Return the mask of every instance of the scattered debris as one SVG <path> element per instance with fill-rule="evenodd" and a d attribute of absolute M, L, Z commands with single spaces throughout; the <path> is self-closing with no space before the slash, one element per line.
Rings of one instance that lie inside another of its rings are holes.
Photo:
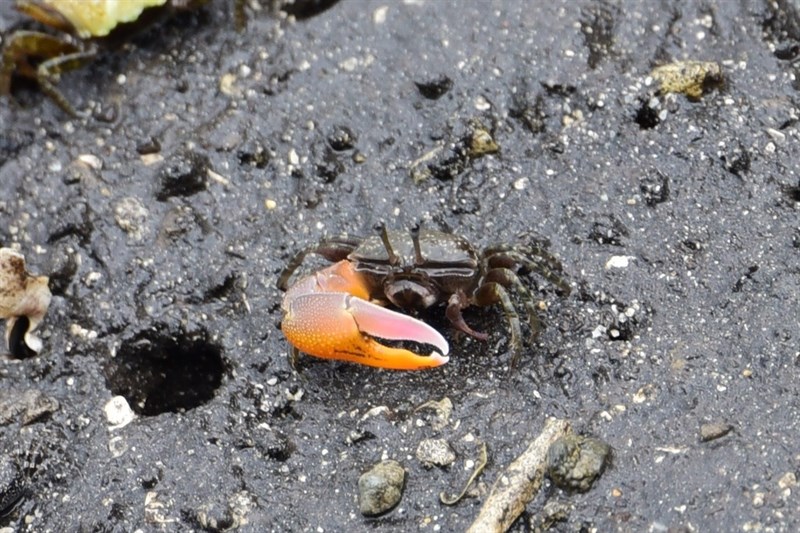
<path fill-rule="evenodd" d="M 195 151 L 185 150 L 172 155 L 162 166 L 159 173 L 160 188 L 156 196 L 157 201 L 165 201 L 172 197 L 187 197 L 198 193 L 207 189 L 208 183 L 208 171 L 211 167 L 210 159 L 205 154 Z"/>
<path fill-rule="evenodd" d="M 678 93 L 683 94 L 691 100 L 696 101 L 712 90 L 723 85 L 724 79 L 720 65 L 715 62 L 691 61 L 679 61 L 654 68 L 649 75 L 660 84 L 659 91 L 663 93 Z"/>
<path fill-rule="evenodd" d="M 28 493 L 26 477 L 24 473 L 11 456 L 3 454 L 0 458 L 0 516 L 4 517 L 9 514 Z"/>
<path fill-rule="evenodd" d="M 440 467 L 446 467 L 451 465 L 456 459 L 456 455 L 447 440 L 439 438 L 440 439 L 425 439 L 420 442 L 416 451 L 416 457 L 425 468 L 429 469 L 435 466 Z"/>
<path fill-rule="evenodd" d="M 331 148 L 336 151 L 345 151 L 355 148 L 357 141 L 357 136 L 348 126 L 340 125 L 335 125 L 327 138 L 327 141 Z"/>
<path fill-rule="evenodd" d="M 256 507 L 255 496 L 244 489 L 228 496 L 228 501 L 221 505 L 217 502 L 202 504 L 196 509 L 187 513 L 193 518 L 202 531 L 235 531 L 249 524 L 248 516 Z"/>
<path fill-rule="evenodd" d="M 114 219 L 118 226 L 130 236 L 133 241 L 141 241 L 147 232 L 146 222 L 150 214 L 142 201 L 135 197 L 124 197 L 115 203 L 113 209 Z"/>
<path fill-rule="evenodd" d="M 569 423 L 565 420 L 550 418 L 539 436 L 529 445 L 527 449 L 508 466 L 495 483 L 478 516 L 468 529 L 468 533 L 504 532 L 512 525 L 524 510 L 527 503 L 531 501 L 540 488 L 544 477 L 547 453 L 552 443 L 567 434 L 570 428 Z"/>
<path fill-rule="evenodd" d="M 0 248 L 0 318 L 6 319 L 6 340 L 8 349 L 13 357 L 26 357 L 39 352 L 42 347 L 42 341 L 32 333 L 43 318 L 49 306 L 51 299 L 47 276 L 34 276 L 26 271 L 24 256 L 8 248 Z"/>
<path fill-rule="evenodd" d="M 445 397 L 438 401 L 431 400 L 421 405 L 415 409 L 415 413 L 425 409 L 429 409 L 434 411 L 434 414 L 429 417 L 429 422 L 432 428 L 436 431 L 440 431 L 449 424 L 453 409 L 453 404 L 449 397 Z"/>
<path fill-rule="evenodd" d="M 500 151 L 500 146 L 493 137 L 491 129 L 482 124 L 479 120 L 474 119 L 469 121 L 463 134 L 451 133 L 449 139 L 443 140 L 411 163 L 410 168 L 410 175 L 414 182 L 418 184 L 432 177 L 444 181 L 451 180 L 466 170 L 474 160 Z"/>
<path fill-rule="evenodd" d="M 460 501 L 465 495 L 470 487 L 481 473 L 488 462 L 488 453 L 486 444 L 484 442 L 481 448 L 481 453 L 479 461 L 470 477 L 461 492 L 457 496 L 451 497 L 447 496 L 444 492 L 440 493 L 440 502 L 446 505 L 454 505 Z"/>
<path fill-rule="evenodd" d="M 468 148 L 467 155 L 472 159 L 499 152 L 500 148 L 490 132 L 484 125 L 477 121 L 471 122 L 471 129 L 468 141 Z"/>
<path fill-rule="evenodd" d="M 531 516 L 529 522 L 529 527 L 531 531 L 538 532 L 543 532 L 552 530 L 556 530 L 556 524 L 560 522 L 565 522 L 574 508 L 574 505 L 561 501 L 556 500 L 546 502 L 541 511 Z"/>
<path fill-rule="evenodd" d="M 36 389 L 30 389 L 22 391 L 13 389 L 0 392 L 0 427 L 13 423 L 18 423 L 24 427 L 58 410 L 60 406 L 57 400 Z"/>

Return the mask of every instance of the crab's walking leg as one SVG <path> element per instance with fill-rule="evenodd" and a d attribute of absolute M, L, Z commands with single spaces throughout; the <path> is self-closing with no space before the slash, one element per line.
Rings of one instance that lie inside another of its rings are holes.
<path fill-rule="evenodd" d="M 476 293 L 475 298 L 477 305 L 486 306 L 500 303 L 502 306 L 511 331 L 511 345 L 513 353 L 511 363 L 511 367 L 515 366 L 522 349 L 522 343 L 521 328 L 518 315 L 507 291 L 504 286 L 497 282 L 487 282 L 482 285 Z"/>
<path fill-rule="evenodd" d="M 349 262 L 342 261 L 298 282 L 288 291 L 283 301 L 284 317 L 281 327 L 287 339 L 300 351 L 319 357 L 359 363 L 376 367 L 409 370 L 435 367 L 447 363 L 449 348 L 446 341 L 437 331 L 426 324 L 409 316 L 389 310 L 367 301 L 368 294 L 362 281 Z M 425 346 L 425 354 L 416 353 L 410 349 L 387 346 L 380 341 L 409 341 L 415 346 Z"/>
<path fill-rule="evenodd" d="M 3 50 L 0 72 L 0 94 L 10 94 L 11 77 L 15 74 L 37 80 L 42 90 L 63 110 L 72 116 L 78 116 L 77 112 L 54 85 L 61 73 L 79 68 L 94 58 L 97 53 L 92 49 L 82 50 L 73 43 L 45 33 L 30 31 L 19 31 L 12 34 Z M 47 58 L 34 68 L 29 61 L 29 57 Z"/>
<path fill-rule="evenodd" d="M 537 314 L 537 310 L 533 297 L 526 287 L 521 281 L 515 272 L 507 268 L 493 268 L 487 272 L 485 280 L 499 283 L 507 288 L 513 287 L 518 292 L 526 307 L 527 315 L 531 332 L 531 337 L 535 338 L 541 333 L 543 326 Z"/>
<path fill-rule="evenodd" d="M 38 68 L 36 78 L 43 92 L 49 96 L 63 111 L 73 117 L 79 117 L 83 115 L 78 112 L 61 92 L 56 88 L 55 84 L 58 80 L 62 72 L 78 69 L 95 58 L 97 52 L 93 51 L 79 51 L 66 55 L 50 59 L 41 63 Z"/>
<path fill-rule="evenodd" d="M 562 266 L 556 257 L 540 247 L 527 247 L 529 253 L 525 253 L 525 248 L 517 249 L 509 245 L 501 245 L 484 251 L 484 256 L 490 268 L 508 268 L 514 270 L 521 266 L 542 276 L 556 286 L 561 294 L 567 297 L 571 292 L 571 287 L 558 273 L 562 271 Z"/>

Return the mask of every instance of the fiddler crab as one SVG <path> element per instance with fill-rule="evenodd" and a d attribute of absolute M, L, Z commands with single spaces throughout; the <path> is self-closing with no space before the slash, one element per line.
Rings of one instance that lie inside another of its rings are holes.
<path fill-rule="evenodd" d="M 79 116 L 74 108 L 55 86 L 61 74 L 82 67 L 97 56 L 97 43 L 109 41 L 124 29 L 133 29 L 133 24 L 148 21 L 160 12 L 191 9 L 207 2 L 209 0 L 15 0 L 16 9 L 43 24 L 61 31 L 61 36 L 37 31 L 20 30 L 10 34 L 2 52 L 2 59 L 0 63 L 0 95 L 10 95 L 12 76 L 16 75 L 36 80 L 42 90 L 63 110 L 71 116 Z"/>
<path fill-rule="evenodd" d="M 390 304 L 402 311 L 420 311 L 441 303 L 446 306 L 445 313 L 454 328 L 480 340 L 488 340 L 487 334 L 473 330 L 463 319 L 462 310 L 470 306 L 501 305 L 511 332 L 512 366 L 517 362 L 522 349 L 522 335 L 519 317 L 509 292 L 513 290 L 524 303 L 532 334 L 537 334 L 541 327 L 533 297 L 516 273 L 521 269 L 537 273 L 555 285 L 562 294 L 568 295 L 571 287 L 560 277 L 561 265 L 556 258 L 538 246 L 497 245 L 478 251 L 462 236 L 415 227 L 410 231 L 389 231 L 381 224 L 379 234 L 365 239 L 339 238 L 325 241 L 297 253 L 279 276 L 278 287 L 286 292 L 282 305 L 284 313 L 281 328 L 296 355 L 298 351 L 319 357 L 390 369 L 413 370 L 440 366 L 448 361 L 449 345 L 440 333 L 420 320 L 385 307 Z M 289 280 L 309 253 L 319 254 L 334 264 L 299 280 L 289 288 Z"/>

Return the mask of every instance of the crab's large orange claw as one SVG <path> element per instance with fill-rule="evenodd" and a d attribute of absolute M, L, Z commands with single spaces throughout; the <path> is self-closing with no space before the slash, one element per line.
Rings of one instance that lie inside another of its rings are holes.
<path fill-rule="evenodd" d="M 409 316 L 392 311 L 344 292 L 316 292 L 295 294 L 288 293 L 283 303 L 285 314 L 282 324 L 283 335 L 300 351 L 319 357 L 359 363 L 370 366 L 392 369 L 410 370 L 437 367 L 447 362 L 449 349 L 447 342 L 437 331 L 426 324 Z M 428 354 L 420 354 L 404 348 L 396 348 L 382 344 L 380 340 L 393 341 L 411 341 L 416 346 L 424 346 Z"/>

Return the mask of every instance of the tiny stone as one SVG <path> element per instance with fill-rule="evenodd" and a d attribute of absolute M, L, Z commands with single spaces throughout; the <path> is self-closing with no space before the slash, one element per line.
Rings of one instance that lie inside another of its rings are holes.
<path fill-rule="evenodd" d="M 707 423 L 702 425 L 700 429 L 700 438 L 701 442 L 708 442 L 723 437 L 731 431 L 733 427 L 731 424 L 716 422 L 714 423 Z"/>
<path fill-rule="evenodd" d="M 141 161 L 144 166 L 150 166 L 162 162 L 165 158 L 159 153 L 150 153 L 141 155 Z"/>
<path fill-rule="evenodd" d="M 149 215 L 149 211 L 140 200 L 134 197 L 126 197 L 119 200 L 114 206 L 114 219 L 118 226 L 135 240 L 139 240 L 145 235 L 145 224 Z"/>
<path fill-rule="evenodd" d="M 514 181 L 513 186 L 514 190 L 524 190 L 527 186 L 529 182 L 528 178 L 524 177 L 518 179 Z"/>
<path fill-rule="evenodd" d="M 424 439 L 419 444 L 416 451 L 416 457 L 422 464 L 426 468 L 431 468 L 434 466 L 443 467 L 451 465 L 455 461 L 456 456 L 448 442 L 444 439 Z"/>
<path fill-rule="evenodd" d="M 771 128 L 767 128 L 767 132 L 772 139 L 779 144 L 784 143 L 786 137 L 784 133 L 778 130 Z"/>
<path fill-rule="evenodd" d="M 388 6 L 382 6 L 378 8 L 373 12 L 373 22 L 376 24 L 381 24 L 385 23 L 388 10 Z"/>
<path fill-rule="evenodd" d="M 136 145 L 136 150 L 139 155 L 148 155 L 160 153 L 161 149 L 160 143 L 157 138 L 152 137 Z"/>
<path fill-rule="evenodd" d="M 349 127 L 342 125 L 338 125 L 334 127 L 327 140 L 331 148 L 336 151 L 341 151 L 353 149 L 357 141 L 357 137 Z"/>
<path fill-rule="evenodd" d="M 125 440 L 122 437 L 118 436 L 110 439 L 108 443 L 108 448 L 110 453 L 113 458 L 117 458 L 123 455 L 127 450 L 128 446 Z"/>
<path fill-rule="evenodd" d="M 134 419 L 136 415 L 130 407 L 126 399 L 122 396 L 115 396 L 105 404 L 104 411 L 107 421 L 112 428 L 113 429 L 121 428 L 128 424 Z"/>
<path fill-rule="evenodd" d="M 488 100 L 482 96 L 475 97 L 474 104 L 475 108 L 479 111 L 486 111 L 491 109 L 491 105 Z"/>
<path fill-rule="evenodd" d="M 763 492 L 756 492 L 754 496 L 753 495 L 752 505 L 757 508 L 762 507 L 764 504 L 765 493 Z"/>
<path fill-rule="evenodd" d="M 608 270 L 612 268 L 626 268 L 629 266 L 630 260 L 635 259 L 635 257 L 631 256 L 613 256 L 605 263 L 605 269 Z"/>
<path fill-rule="evenodd" d="M 778 487 L 784 490 L 788 488 L 792 488 L 797 486 L 798 484 L 797 478 L 794 472 L 786 472 L 778 481 Z"/>
<path fill-rule="evenodd" d="M 77 160 L 95 170 L 101 170 L 103 166 L 102 160 L 98 157 L 92 154 L 83 154 L 79 156 Z"/>

